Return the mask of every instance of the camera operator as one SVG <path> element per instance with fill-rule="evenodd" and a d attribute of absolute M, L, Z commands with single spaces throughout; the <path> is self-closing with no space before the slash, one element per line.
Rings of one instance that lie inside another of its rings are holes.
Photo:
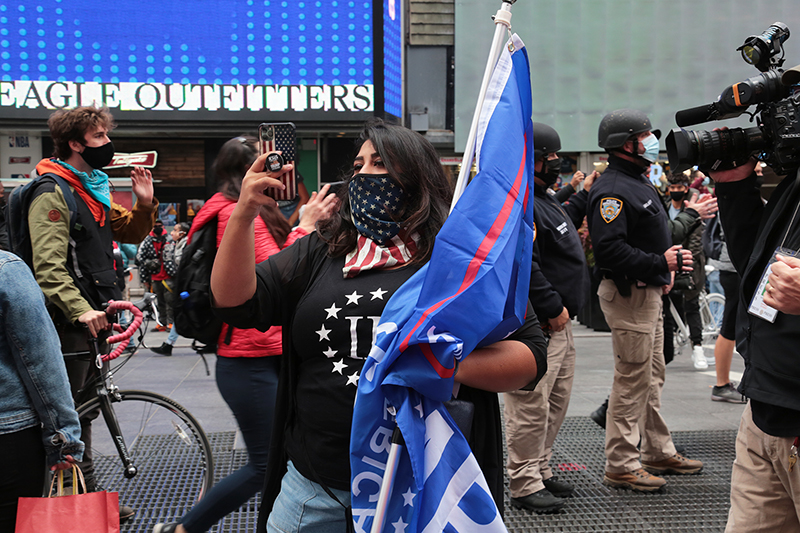
<path fill-rule="evenodd" d="M 600 124 L 597 143 L 609 153 L 609 164 L 601 179 L 594 184 L 589 194 L 588 223 L 598 267 L 603 276 L 598 292 L 601 308 L 612 331 L 615 368 L 607 415 L 605 450 L 606 460 L 604 483 L 611 486 L 649 492 L 660 490 L 667 481 L 653 474 L 689 474 L 699 472 L 703 466 L 702 462 L 688 459 L 677 453 L 660 410 L 665 371 L 663 348 L 662 295 L 670 290 L 674 271 L 691 271 L 692 252 L 672 243 L 666 213 L 657 192 L 643 174 L 658 157 L 660 131 L 651 131 L 651 121 L 642 111 L 621 109 L 605 115 Z M 641 436 L 641 453 L 636 447 Z"/>
<path fill-rule="evenodd" d="M 757 162 L 752 161 L 730 170 L 710 172 L 715 182 L 723 228 L 732 262 L 742 276 L 736 334 L 737 348 L 745 362 L 745 371 L 738 391 L 751 399 L 742 416 L 736 443 L 736 453 L 731 480 L 731 505 L 726 532 L 751 531 L 755 526 L 760 531 L 800 531 L 800 467 L 794 468 L 800 431 L 800 342 L 800 259 L 779 253 L 779 248 L 796 251 L 800 246 L 800 181 L 797 171 L 790 172 L 776 188 L 766 206 L 762 201 L 754 168 Z M 773 321 L 763 310 L 760 316 L 747 311 L 760 302 L 761 295 L 764 304 L 777 311 Z M 762 280 L 767 282 L 765 289 L 759 286 Z M 769 274 L 765 271 L 772 262 Z"/>

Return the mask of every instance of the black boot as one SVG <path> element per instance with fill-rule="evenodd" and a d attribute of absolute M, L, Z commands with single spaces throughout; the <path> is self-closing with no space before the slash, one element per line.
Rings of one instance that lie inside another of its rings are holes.
<path fill-rule="evenodd" d="M 602 405 L 601 405 L 594 411 L 589 415 L 592 420 L 605 430 L 606 426 L 606 418 L 608 407 L 609 400 L 607 398 Z"/>
<path fill-rule="evenodd" d="M 172 356 L 172 350 L 173 346 L 165 342 L 159 347 L 150 348 L 151 351 L 158 354 L 166 356 Z"/>

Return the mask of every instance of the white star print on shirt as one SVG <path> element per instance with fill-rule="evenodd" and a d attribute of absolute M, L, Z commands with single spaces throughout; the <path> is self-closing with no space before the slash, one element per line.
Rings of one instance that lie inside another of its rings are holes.
<path fill-rule="evenodd" d="M 324 325 L 321 326 L 323 327 L 319 330 L 315 332 L 320 336 L 319 341 L 326 340 L 330 341 L 328 334 L 333 330 L 330 330 L 326 329 Z"/>
<path fill-rule="evenodd" d="M 333 364 L 333 368 L 332 373 L 337 372 L 341 375 L 343 375 L 343 369 L 347 367 L 349 365 L 344 364 L 342 359 L 338 360 L 340 361 L 335 361 Z"/>
<path fill-rule="evenodd" d="M 327 314 L 326 319 L 331 318 L 339 319 L 338 318 L 338 312 L 342 309 L 337 307 L 335 303 L 330 307 L 324 310 L 328 313 Z"/>
<path fill-rule="evenodd" d="M 387 293 L 389 291 L 385 291 L 380 288 L 379 288 L 375 291 L 371 291 L 370 293 L 372 296 L 371 300 L 373 300 L 378 299 L 383 300 L 383 295 Z"/>
<path fill-rule="evenodd" d="M 346 295 L 347 301 L 348 299 L 347 305 L 351 304 L 358 305 L 358 303 L 359 299 L 363 297 L 363 295 L 359 295 L 355 290 L 352 294 L 348 295 Z"/>
<path fill-rule="evenodd" d="M 351 375 L 348 376 L 347 385 L 357 385 L 359 378 L 358 372 L 356 372 Z"/>
<path fill-rule="evenodd" d="M 326 357 L 331 358 L 335 356 L 338 352 L 337 350 L 333 350 L 331 347 L 328 347 L 327 350 L 326 350 L 322 352 Z"/>

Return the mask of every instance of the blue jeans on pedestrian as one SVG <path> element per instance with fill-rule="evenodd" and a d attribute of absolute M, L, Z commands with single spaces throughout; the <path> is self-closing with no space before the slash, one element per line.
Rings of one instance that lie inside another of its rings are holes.
<path fill-rule="evenodd" d="M 175 342 L 177 341 L 179 335 L 177 331 L 177 329 L 173 323 L 173 327 L 170 330 L 166 343 L 172 346 L 174 346 Z"/>
<path fill-rule="evenodd" d="M 708 293 L 715 293 L 724 294 L 724 290 L 720 281 L 720 270 L 714 270 L 706 276 L 708 283 L 709 288 Z"/>
<path fill-rule="evenodd" d="M 299 473 L 290 460 L 287 472 L 282 479 L 280 492 L 275 501 L 267 523 L 267 533 L 276 533 L 340 533 L 346 530 L 346 521 L 345 508 L 341 505 L 350 506 L 351 492 L 330 488 L 331 492 L 338 498 L 341 503 L 335 501 L 327 494 L 322 486 L 309 480 Z"/>
<path fill-rule="evenodd" d="M 218 483 L 182 519 L 181 523 L 189 533 L 205 532 L 226 515 L 236 510 L 262 488 L 266 469 L 272 430 L 274 410 L 278 380 L 279 356 L 258 357 L 254 358 L 242 357 L 234 358 L 217 356 L 216 378 L 219 391 L 235 416 L 246 446 L 249 460 L 247 464 Z"/>

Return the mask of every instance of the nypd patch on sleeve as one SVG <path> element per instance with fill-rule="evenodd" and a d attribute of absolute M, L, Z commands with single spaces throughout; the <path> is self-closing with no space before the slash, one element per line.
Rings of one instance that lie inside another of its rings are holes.
<path fill-rule="evenodd" d="M 610 197 L 601 199 L 600 208 L 602 218 L 608 223 L 612 222 L 618 216 L 621 211 L 623 203 L 621 200 Z"/>

